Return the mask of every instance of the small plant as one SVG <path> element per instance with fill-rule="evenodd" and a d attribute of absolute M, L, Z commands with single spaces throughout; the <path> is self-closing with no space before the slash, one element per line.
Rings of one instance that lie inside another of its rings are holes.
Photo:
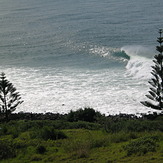
<path fill-rule="evenodd" d="M 139 138 L 135 140 L 130 142 L 130 143 L 123 147 L 125 151 L 126 150 L 127 151 L 127 155 L 129 156 L 134 154 L 139 155 L 143 155 L 149 152 L 155 152 L 157 147 L 158 146 L 156 142 L 158 141 L 158 137 L 156 136 L 147 136 L 149 137 L 145 137 Z"/>

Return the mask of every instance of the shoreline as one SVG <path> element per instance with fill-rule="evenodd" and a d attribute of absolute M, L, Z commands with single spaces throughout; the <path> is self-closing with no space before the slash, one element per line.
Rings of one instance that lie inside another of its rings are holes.
<path fill-rule="evenodd" d="M 57 113 L 50 113 L 52 112 L 44 113 L 40 113 L 24 112 L 14 113 L 10 114 L 10 120 L 62 120 L 67 119 L 67 115 L 68 117 L 71 113 L 75 113 L 79 111 L 78 110 L 76 111 L 70 111 L 72 112 L 67 113 L 63 114 Z M 140 119 L 149 119 L 153 120 L 159 116 L 163 116 L 163 113 L 160 113 L 154 112 L 150 114 L 145 114 L 143 113 L 138 116 L 135 114 L 122 114 L 122 113 L 114 115 L 110 115 L 106 116 L 105 114 L 101 114 L 100 112 L 96 112 L 95 110 L 95 113 L 98 113 L 100 117 L 102 117 L 114 120 L 127 119 L 125 120 Z M 0 120 L 1 122 L 1 117 Z M 96 114 L 95 115 L 96 117 Z"/>

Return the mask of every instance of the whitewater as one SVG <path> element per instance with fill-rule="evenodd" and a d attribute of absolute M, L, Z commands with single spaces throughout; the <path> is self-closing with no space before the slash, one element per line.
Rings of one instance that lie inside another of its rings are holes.
<path fill-rule="evenodd" d="M 153 110 L 140 105 L 140 101 L 147 100 L 145 96 L 148 92 L 149 87 L 148 81 L 151 77 L 151 68 L 153 56 L 156 54 L 155 48 L 158 29 L 162 27 L 162 19 L 163 11 L 161 5 L 161 0 L 154 2 L 152 0 L 134 1 L 125 0 L 125 3 L 118 0 L 103 1 L 91 0 L 84 0 L 80 1 L 70 0 L 57 1 L 47 0 L 34 1 L 30 0 L 15 0 L 14 2 L 10 0 L 1 0 L 0 5 L 0 69 L 14 85 L 20 93 L 24 102 L 17 108 L 16 112 L 38 112 L 45 113 L 49 112 L 58 113 L 66 113 L 72 110 L 76 110 L 80 108 L 89 107 L 93 108 L 107 115 L 123 113 L 135 114 L 152 112 Z"/>

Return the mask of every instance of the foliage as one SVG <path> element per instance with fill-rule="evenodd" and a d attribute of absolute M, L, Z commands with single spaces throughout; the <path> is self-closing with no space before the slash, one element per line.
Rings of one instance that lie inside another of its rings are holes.
<path fill-rule="evenodd" d="M 8 158 L 11 158 L 16 156 L 15 150 L 14 146 L 12 142 L 7 140 L 0 140 L 0 160 Z"/>
<path fill-rule="evenodd" d="M 121 124 L 116 121 L 110 119 L 110 125 L 118 123 L 118 130 L 115 132 L 112 125 L 110 132 L 106 132 L 102 126 L 95 127 L 97 122 L 96 123 L 84 122 L 81 121 L 77 122 L 56 121 L 39 120 L 27 121 L 10 121 L 6 123 L 0 123 L 0 145 L 3 149 L 9 149 L 0 153 L 4 153 L 9 152 L 7 156 L 3 155 L 3 159 L 0 159 L 0 163 L 4 163 L 8 162 L 13 163 L 20 163 L 24 162 L 28 163 L 37 161 L 42 163 L 47 162 L 54 162 L 58 163 L 60 162 L 64 163 L 69 162 L 86 162 L 90 163 L 92 162 L 96 163 L 101 162 L 141 162 L 142 160 L 145 162 L 151 162 L 151 160 L 155 159 L 153 162 L 157 162 L 161 162 L 163 147 L 163 133 L 158 130 L 157 133 L 153 126 L 162 126 L 162 120 L 159 121 L 153 120 L 118 120 L 123 123 Z M 146 147 L 149 147 L 149 149 L 154 149 L 148 145 L 143 146 L 145 149 L 142 153 L 137 153 L 126 156 L 127 149 L 124 149 L 123 146 L 126 146 L 134 141 L 139 141 L 139 144 L 145 144 L 146 140 L 145 137 L 157 143 L 155 150 L 149 150 L 153 153 L 146 153 Z M 62 132 L 67 138 L 65 139 L 59 139 L 59 136 L 56 137 L 56 133 Z M 153 123 L 155 124 L 150 128 L 154 128 L 151 130 L 149 130 L 149 126 Z M 138 127 L 139 125 L 138 132 L 133 130 Z M 19 133 L 15 136 L 14 136 L 17 131 Z M 160 146 L 157 149 L 157 144 Z M 148 129 L 143 131 L 146 127 Z M 137 155 L 141 155 L 138 158 Z M 89 128 L 91 129 L 84 129 Z M 153 136 L 150 135 L 157 135 Z M 158 142 L 157 137 L 159 140 Z"/>
<path fill-rule="evenodd" d="M 73 111 L 71 110 L 69 114 L 68 112 L 67 119 L 67 120 L 71 122 L 80 121 L 94 122 L 98 119 L 97 118 L 102 116 L 100 113 L 91 108 L 85 108 L 83 109 L 78 109 L 77 111 Z"/>
<path fill-rule="evenodd" d="M 68 137 L 61 131 L 53 129 L 55 128 L 49 127 L 44 127 L 41 129 L 36 131 L 36 135 L 40 138 L 44 140 L 48 140 L 49 139 L 51 140 L 64 139 Z"/>
<path fill-rule="evenodd" d="M 47 151 L 46 150 L 45 146 L 41 145 L 38 145 L 36 149 L 36 152 L 39 154 L 43 154 Z"/>
<path fill-rule="evenodd" d="M 133 154 L 142 155 L 146 154 L 148 152 L 155 152 L 157 147 L 158 146 L 156 142 L 158 141 L 158 137 L 156 136 L 149 136 L 147 137 L 143 137 L 135 140 L 131 142 L 125 146 L 124 145 L 124 149 L 128 152 L 127 153 L 128 156 Z"/>
<path fill-rule="evenodd" d="M 90 140 L 86 140 L 82 141 L 84 140 L 80 140 L 76 139 L 78 140 L 72 140 L 68 142 L 65 144 L 64 143 L 64 147 L 65 151 L 70 152 L 75 156 L 75 157 L 80 158 L 88 157 L 90 152 L 91 147 L 91 143 Z"/>
<path fill-rule="evenodd" d="M 156 47 L 156 50 L 160 53 L 156 55 L 155 54 L 153 62 L 156 65 L 152 66 L 152 71 L 151 73 L 153 77 L 152 78 L 149 82 L 150 86 L 151 84 L 150 90 L 148 95 L 145 96 L 151 101 L 146 101 L 140 102 L 144 105 L 148 107 L 150 107 L 157 110 L 162 110 L 163 108 L 163 44 L 162 46 L 163 41 L 162 32 L 163 32 L 161 28 L 159 31 L 160 35 L 160 37 L 158 37 L 157 41 L 159 44 L 160 45 Z"/>
<path fill-rule="evenodd" d="M 155 163 L 156 162 L 160 162 L 163 149 L 163 133 L 162 135 L 163 127 L 163 122 L 161 117 L 159 116 L 151 120 L 140 118 L 135 119 L 135 116 L 133 119 L 120 116 L 110 116 L 106 117 L 102 116 L 99 120 L 93 123 L 84 121 L 70 122 L 65 120 L 66 116 L 61 120 L 24 120 L 14 121 L 12 120 L 6 123 L 0 123 L 0 142 L 3 141 L 3 146 L 7 146 L 8 150 L 14 152 L 5 157 L 4 156 L 4 160 L 0 159 L 0 162 L 4 163 L 7 162 L 16 163 L 27 162 L 27 163 L 39 161 L 43 163 L 44 162 L 85 162 L 113 162 L 133 162 L 129 160 L 137 160 L 134 162 L 140 162 L 140 160 L 146 160 L 146 162 L 150 162 L 150 159 L 156 159 Z M 137 147 L 141 148 L 140 153 L 136 153 L 135 147 Z M 146 143 L 146 138 L 151 139 L 149 140 L 156 143 L 154 145 L 150 142 Z M 154 139 L 152 135 L 156 135 L 160 140 Z M 153 152 L 150 158 L 148 152 Z M 134 144 L 130 146 L 126 146 L 133 143 L 133 141 Z M 140 147 L 138 144 L 139 144 L 145 145 Z M 157 144 L 160 146 L 157 149 Z M 126 151 L 128 154 L 126 157 Z M 140 157 L 145 157 L 143 158 L 138 158 Z M 135 143 L 138 141 L 139 143 Z M 140 155 L 139 157 L 136 155 Z"/>
<path fill-rule="evenodd" d="M 5 114 L 5 117 L 8 122 L 8 117 L 11 112 L 15 111 L 17 106 L 23 102 L 21 99 L 19 92 L 17 92 L 15 87 L 14 87 L 12 83 L 9 82 L 6 78 L 5 74 L 3 72 L 0 77 L 0 112 L 1 114 Z"/>
<path fill-rule="evenodd" d="M 138 120 L 120 120 L 116 122 L 115 122 L 111 120 L 106 120 L 105 125 L 105 131 L 108 132 L 115 133 L 123 131 L 130 132 L 138 132 L 149 131 L 147 132 L 152 131 L 163 131 L 163 121 L 161 120 L 156 121 L 142 120 L 136 119 Z"/>

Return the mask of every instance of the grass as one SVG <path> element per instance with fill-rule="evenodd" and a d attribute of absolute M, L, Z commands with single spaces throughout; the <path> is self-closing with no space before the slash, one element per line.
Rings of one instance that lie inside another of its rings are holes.
<path fill-rule="evenodd" d="M 148 163 L 154 163 L 163 162 L 163 143 L 162 120 L 132 120 L 104 121 L 107 123 L 87 122 L 80 121 L 76 122 L 71 122 L 64 120 L 57 120 L 53 121 L 43 120 L 32 120 L 34 121 L 27 120 L 11 121 L 7 123 L 0 123 L 0 162 L 3 163 L 54 163 L 103 163 L 122 163 L 120 162 L 135 163 L 139 162 Z"/>

